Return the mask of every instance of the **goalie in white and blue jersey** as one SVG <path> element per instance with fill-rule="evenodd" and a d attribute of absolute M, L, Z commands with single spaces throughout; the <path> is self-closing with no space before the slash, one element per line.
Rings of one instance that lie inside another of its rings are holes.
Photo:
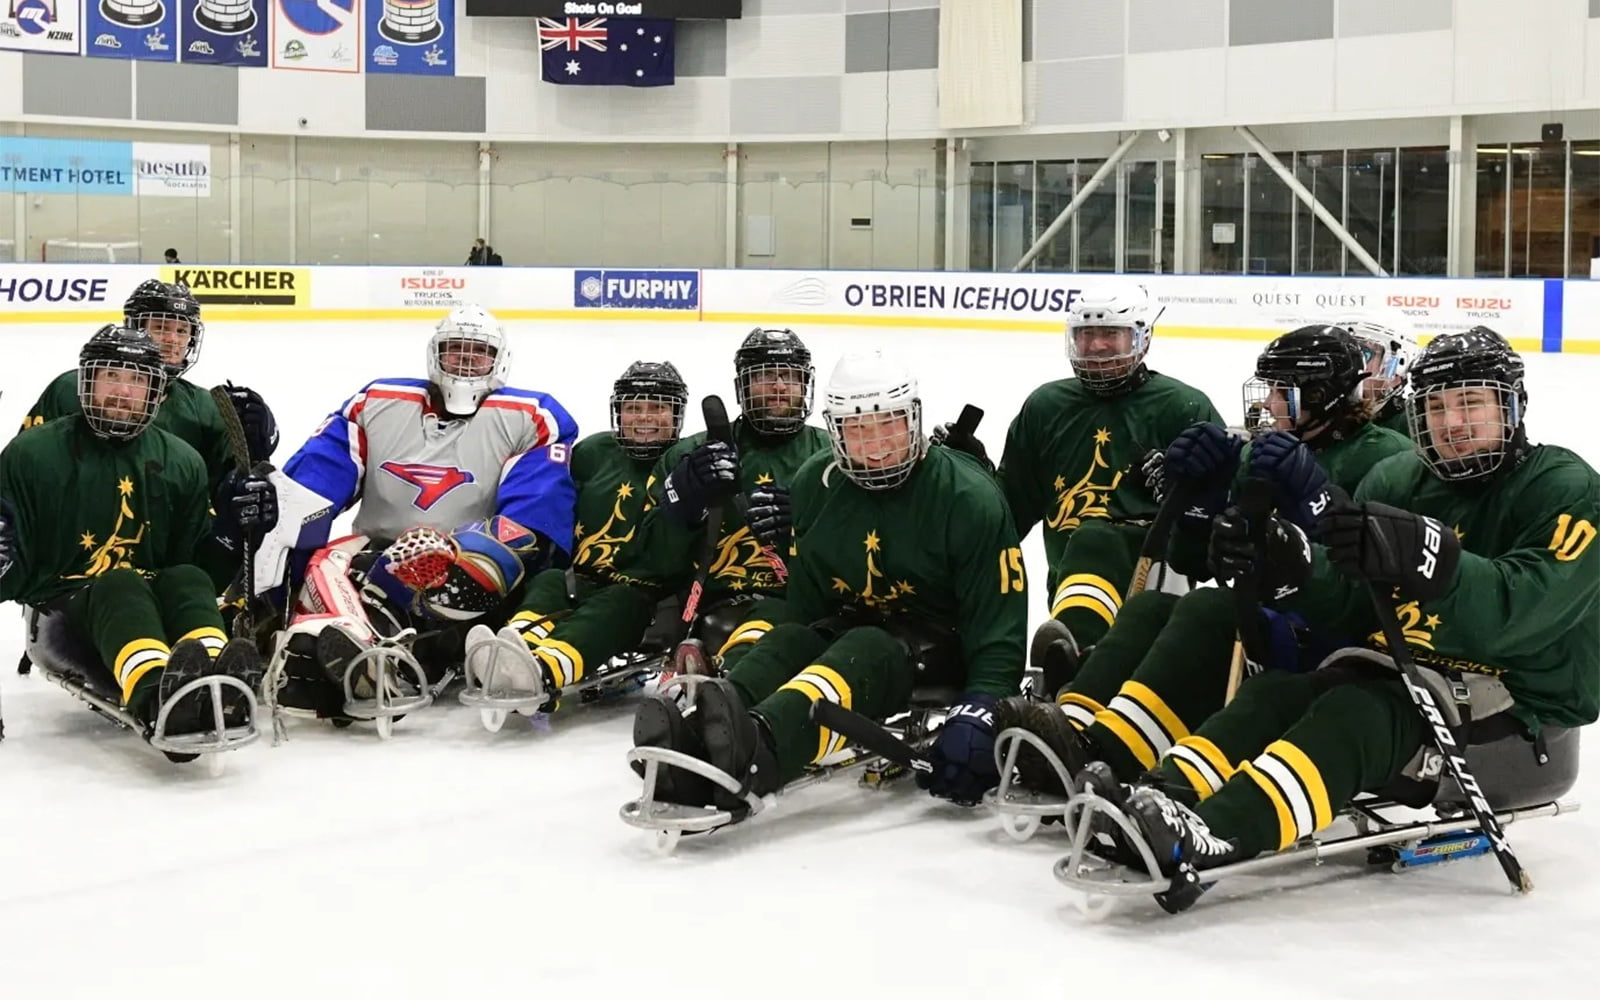
<path fill-rule="evenodd" d="M 265 534 L 257 555 L 254 589 L 257 594 L 285 584 L 291 658 L 280 703 L 338 718 L 344 667 L 361 650 L 411 627 L 419 634 L 411 650 L 433 683 L 459 661 L 462 638 L 469 624 L 510 613 L 523 581 L 540 570 L 569 562 L 577 491 L 570 473 L 570 453 L 579 429 L 564 407 L 547 393 L 505 386 L 510 359 L 505 333 L 492 315 L 477 306 L 461 306 L 440 323 L 428 343 L 427 378 L 386 378 L 369 383 L 332 413 L 281 469 L 234 477 L 220 492 L 219 517 L 240 535 Z M 353 535 L 329 540 L 334 518 L 354 506 Z"/>

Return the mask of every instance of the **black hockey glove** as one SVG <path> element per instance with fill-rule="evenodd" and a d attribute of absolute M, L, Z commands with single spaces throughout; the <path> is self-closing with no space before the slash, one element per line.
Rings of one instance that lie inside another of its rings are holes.
<path fill-rule="evenodd" d="M 1237 469 L 1243 442 L 1227 433 L 1221 426 L 1207 422 L 1199 422 L 1183 430 L 1165 450 L 1162 464 L 1164 480 L 1168 489 L 1183 488 L 1187 501 L 1184 518 L 1208 523 L 1226 505 L 1228 490 Z"/>
<path fill-rule="evenodd" d="M 1320 520 L 1321 541 L 1326 545 L 1330 560 L 1344 572 L 1378 583 L 1397 587 L 1404 599 L 1422 601 L 1444 596 L 1454 586 L 1460 559 L 1460 542 L 1453 530 L 1436 520 L 1381 503 L 1369 502 L 1359 505 L 1341 506 L 1326 513 Z"/>
<path fill-rule="evenodd" d="M 235 385 L 230 381 L 225 384 L 226 391 L 240 420 L 245 436 L 250 459 L 253 464 L 270 459 L 279 442 L 279 431 L 273 414 L 261 395 L 252 389 Z"/>
<path fill-rule="evenodd" d="M 997 700 L 994 695 L 968 692 L 953 706 L 940 729 L 932 750 L 932 772 L 917 772 L 916 779 L 918 786 L 935 797 L 948 799 L 961 806 L 975 806 L 981 801 L 983 793 L 998 784 L 999 776 L 995 761 L 995 726 L 993 710 Z"/>
<path fill-rule="evenodd" d="M 214 535 L 226 546 L 231 549 L 246 536 L 259 537 L 273 530 L 278 522 L 278 500 L 275 487 L 266 475 L 273 469 L 268 463 L 261 463 L 248 475 L 235 469 L 226 474 L 216 489 L 213 502 L 215 512 Z"/>
<path fill-rule="evenodd" d="M 936 426 L 930 435 L 930 443 L 960 451 L 974 458 L 991 474 L 995 471 L 995 466 L 987 455 L 986 448 L 974 434 L 957 432 L 955 422 L 948 422 Z"/>
<path fill-rule="evenodd" d="M 738 490 L 741 473 L 738 451 L 732 444 L 711 440 L 703 443 L 682 458 L 663 484 L 663 509 L 681 522 L 692 525 L 701 522 L 710 506 L 723 503 L 733 497 Z"/>
<path fill-rule="evenodd" d="M 1250 525 L 1238 507 L 1230 507 L 1213 520 L 1208 552 L 1208 562 L 1216 578 L 1236 585 L 1242 579 L 1256 580 L 1263 601 L 1281 600 L 1297 592 L 1309 577 L 1312 561 L 1311 547 L 1305 533 L 1297 526 L 1274 515 L 1269 517 L 1262 543 L 1259 547 L 1250 536 Z"/>
<path fill-rule="evenodd" d="M 770 484 L 758 487 L 747 494 L 748 504 L 746 511 L 746 519 L 753 536 L 765 546 L 770 546 L 781 554 L 787 553 L 790 544 L 793 526 L 790 493 L 787 487 Z"/>
<path fill-rule="evenodd" d="M 1164 502 L 1167 494 L 1164 469 L 1165 455 L 1163 451 L 1158 449 L 1149 449 L 1140 460 L 1140 474 L 1145 488 L 1155 500 L 1158 505 Z"/>
<path fill-rule="evenodd" d="M 1328 477 L 1309 448 L 1294 435 L 1285 431 L 1273 431 L 1254 438 L 1251 443 L 1248 461 L 1250 476 L 1267 480 L 1273 484 L 1275 505 L 1278 512 L 1313 538 L 1317 532 L 1317 518 L 1329 505 Z"/>
<path fill-rule="evenodd" d="M 17 538 L 14 509 L 9 501 L 0 498 L 0 577 L 4 577 L 12 567 L 17 557 Z"/>

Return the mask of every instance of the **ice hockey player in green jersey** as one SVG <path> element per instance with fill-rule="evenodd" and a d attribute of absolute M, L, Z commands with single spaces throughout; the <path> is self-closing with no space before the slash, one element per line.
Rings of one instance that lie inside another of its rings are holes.
<path fill-rule="evenodd" d="M 81 349 L 75 411 L 15 437 L 0 454 L 0 598 L 66 618 L 70 631 L 96 653 L 99 661 L 81 665 L 86 681 L 118 703 L 151 734 L 163 705 L 170 709 L 164 734 L 180 735 L 212 728 L 211 692 L 206 688 L 177 698 L 184 684 L 215 673 L 236 677 L 253 689 L 259 678 L 259 658 L 251 641 L 226 639 L 211 581 L 193 564 L 195 552 L 211 534 L 206 466 L 191 445 L 155 425 L 167 375 L 160 349 L 142 329 L 108 324 Z M 225 708 L 236 718 L 248 699 L 224 692 Z"/>
<path fill-rule="evenodd" d="M 571 668 L 578 664 L 604 662 L 637 646 L 656 608 L 648 593 L 615 578 L 615 563 L 622 550 L 637 541 L 657 460 L 680 439 L 689 389 L 673 363 L 638 360 L 631 363 L 615 382 L 610 399 L 610 429 L 589 435 L 573 448 L 571 471 L 578 490 L 572 564 L 569 569 L 552 568 L 535 575 L 502 634 L 513 649 L 526 643 L 532 655 L 501 659 L 495 633 L 486 623 L 472 627 L 465 642 L 465 665 L 475 682 L 488 687 L 491 694 L 535 690 L 528 671 L 543 668 L 551 677 L 544 684 L 577 682 L 583 672 Z"/>
<path fill-rule="evenodd" d="M 733 649 L 751 643 L 771 625 L 764 614 L 783 593 L 783 580 L 741 508 L 784 508 L 780 515 L 764 516 L 770 534 L 786 537 L 787 483 L 801 464 L 828 444 L 826 432 L 805 422 L 811 411 L 814 377 L 810 351 L 792 330 L 752 330 L 734 354 L 734 370 L 739 416 L 733 423 L 733 444 L 708 440 L 704 431 L 671 443 L 648 474 L 642 516 L 630 539 L 609 551 L 609 581 L 566 616 L 549 620 L 564 604 L 530 597 L 506 626 L 524 641 L 532 658 L 494 668 L 510 689 L 531 687 L 531 671 L 539 670 L 542 690 L 554 692 L 587 679 L 596 668 L 636 647 L 662 600 L 686 592 L 696 572 L 695 548 L 704 533 L 708 507 L 721 503 L 724 511 L 699 613 L 700 623 L 715 619 L 740 625 L 728 641 Z M 491 638 L 479 632 L 479 644 Z"/>
<path fill-rule="evenodd" d="M 1593 544 L 1600 519 L 1600 475 L 1576 454 L 1559 447 L 1529 444 L 1524 421 L 1528 400 L 1522 360 L 1497 333 L 1481 327 L 1433 339 L 1411 370 L 1410 422 L 1416 450 L 1384 460 L 1363 480 L 1352 501 L 1338 496 L 1319 519 L 1320 545 L 1277 543 L 1278 525 L 1258 547 L 1232 511 L 1218 522 L 1220 561 L 1275 584 L 1265 592 L 1332 632 L 1357 638 L 1362 648 L 1341 650 L 1309 672 L 1269 670 L 1244 682 L 1235 701 L 1178 743 L 1155 771 L 1130 786 L 1096 763 L 1078 778 L 1119 805 L 1169 876 L 1182 864 L 1205 870 L 1284 847 L 1327 826 L 1358 792 L 1384 789 L 1400 777 L 1416 777 L 1430 727 L 1412 702 L 1385 647 L 1368 588 L 1390 595 L 1412 658 L 1469 692 L 1457 737 L 1476 744 L 1511 737 L 1508 753 L 1531 754 L 1563 730 L 1592 724 L 1600 710 L 1600 555 Z M 1117 845 L 1099 852 L 1125 864 L 1135 848 L 1128 832 L 1107 826 Z"/>
<path fill-rule="evenodd" d="M 1409 428 L 1405 394 L 1407 372 L 1420 350 L 1416 340 L 1402 325 L 1399 319 L 1387 322 L 1369 317 L 1344 317 L 1334 320 L 1333 324 L 1347 329 L 1357 341 L 1366 360 L 1367 379 L 1363 384 L 1364 395 L 1373 413 L 1371 422 L 1402 435 L 1409 435 Z"/>
<path fill-rule="evenodd" d="M 153 425 L 184 440 L 200 454 L 206 466 L 209 486 L 215 496 L 224 479 L 236 469 L 226 427 L 209 392 L 183 377 L 198 360 L 205 331 L 200 305 L 186 286 L 149 279 L 138 286 L 124 303 L 125 325 L 145 331 L 161 351 L 167 386 Z M 252 463 L 268 459 L 279 440 L 274 414 L 257 391 L 230 383 L 226 387 L 244 429 Z M 80 412 L 77 370 L 68 370 L 51 381 L 24 419 L 23 429 L 39 426 L 57 417 Z M 206 569 L 219 593 L 226 588 L 236 573 L 241 558 L 226 535 L 219 535 L 194 557 Z"/>
<path fill-rule="evenodd" d="M 641 703 L 635 716 L 634 745 L 668 748 L 704 760 L 759 797 L 776 792 L 808 766 L 844 747 L 844 738 L 810 721 L 811 703 L 824 698 L 878 720 L 905 708 L 914 686 L 953 687 L 960 692 L 932 749 L 932 769 L 917 780 L 932 795 L 971 805 L 996 781 L 991 707 L 1020 686 L 1027 614 L 1023 564 L 1008 508 L 988 472 L 966 455 L 924 443 L 917 381 L 904 366 L 873 352 L 841 359 L 827 386 L 824 418 L 833 447 L 802 466 L 791 486 L 793 533 L 786 600 L 792 620 L 776 626 L 724 675 L 695 685 L 693 711 L 685 716 L 669 697 L 654 696 Z M 740 819 L 749 813 L 746 800 L 681 767 L 660 768 L 655 798 L 688 806 L 712 805 Z"/>
<path fill-rule="evenodd" d="M 1201 422 L 1185 430 L 1167 450 L 1163 463 L 1165 484 L 1179 495 L 1184 510 L 1170 554 L 1173 567 L 1193 579 L 1209 579 L 1217 570 L 1207 551 L 1214 544 L 1212 518 L 1228 509 L 1230 484 L 1237 500 L 1241 481 L 1252 477 L 1270 483 L 1272 504 L 1290 528 L 1270 538 L 1285 546 L 1316 530 L 1316 516 L 1328 503 L 1330 485 L 1349 494 L 1382 459 L 1411 449 L 1410 440 L 1371 423 L 1362 385 L 1366 375 L 1361 349 L 1344 327 L 1311 324 L 1279 336 L 1262 351 L 1242 394 L 1248 424 L 1257 430 L 1248 447 L 1213 424 Z M 1231 588 L 1203 586 L 1180 596 L 1149 589 L 1130 598 L 1114 626 L 1065 686 L 1055 691 L 1055 704 L 1009 698 L 996 713 L 1002 729 L 1019 726 L 1042 737 L 1071 772 L 1092 760 L 1104 760 L 1129 777 L 1148 767 L 1219 708 L 1226 698 L 1239 613 L 1237 596 Z M 1314 656 L 1303 619 L 1268 610 L 1259 619 L 1272 649 L 1251 649 L 1256 661 L 1272 656 L 1286 665 Z M 1064 792 L 1058 773 L 1028 745 L 1019 750 L 1018 781 L 1035 791 Z"/>
<path fill-rule="evenodd" d="M 1146 461 L 1162 452 L 1183 429 L 1198 421 L 1225 424 L 1206 394 L 1174 378 L 1150 370 L 1145 363 L 1159 315 L 1141 286 L 1084 288 L 1068 311 L 1066 347 L 1074 377 L 1049 382 L 1033 390 L 1010 425 L 997 474 L 1021 537 L 1042 521 L 1048 571 L 1045 580 L 1051 618 L 1036 635 L 1030 658 L 1037 666 L 1049 655 L 1067 660 L 1050 671 L 1071 673 L 1079 656 L 1100 640 L 1121 610 L 1146 532 L 1159 506 L 1153 488 L 1157 466 Z M 983 448 L 975 439 L 948 440 L 949 427 L 940 427 L 933 439 L 970 452 L 987 462 Z"/>

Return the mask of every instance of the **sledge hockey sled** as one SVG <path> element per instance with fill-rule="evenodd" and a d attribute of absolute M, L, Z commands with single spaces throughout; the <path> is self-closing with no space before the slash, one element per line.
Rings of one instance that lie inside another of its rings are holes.
<path fill-rule="evenodd" d="M 91 710 L 119 726 L 141 735 L 153 747 L 174 763 L 185 764 L 203 757 L 209 775 L 220 776 L 225 764 L 224 754 L 249 745 L 258 740 L 256 696 L 239 678 L 218 674 L 197 678 L 180 687 L 160 709 L 152 726 L 144 723 L 122 705 L 121 693 L 112 675 L 89 644 L 70 626 L 64 613 L 28 609 L 25 663 L 30 663 L 48 679 L 84 702 Z M 199 732 L 172 734 L 166 732 L 171 705 L 179 699 L 199 691 L 210 691 L 212 728 Z M 223 704 L 224 691 L 244 697 L 245 718 L 230 726 Z"/>
<path fill-rule="evenodd" d="M 1114 805 L 1089 790 L 1080 791 L 1063 807 L 1062 820 L 1071 837 L 1070 852 L 1052 867 L 1055 878 L 1074 891 L 1074 902 L 1083 914 L 1097 917 L 1112 908 L 1120 896 L 1152 895 L 1168 913 L 1186 910 L 1205 889 L 1224 879 L 1362 852 L 1369 864 L 1386 866 L 1395 872 L 1489 853 L 1493 847 L 1467 804 L 1467 795 L 1446 775 L 1439 775 L 1436 786 L 1405 776 L 1374 795 L 1360 796 L 1340 813 L 1355 827 L 1352 835 L 1313 835 L 1282 851 L 1200 871 L 1183 869 L 1174 877 L 1165 876 L 1131 820 Z M 1580 730 L 1546 726 L 1537 742 L 1498 726 L 1499 732 L 1482 742 L 1469 740 L 1465 760 L 1501 826 L 1523 820 L 1578 811 L 1578 802 L 1562 800 L 1576 782 L 1579 766 Z M 1139 853 L 1143 871 L 1109 862 L 1090 850 L 1091 842 L 1109 828 L 1114 823 Z M 1433 689 L 1436 704 L 1453 708 L 1456 696 L 1447 680 L 1432 670 L 1422 669 L 1421 676 Z M 1435 819 L 1413 820 L 1394 815 L 1397 809 L 1431 807 Z M 1415 798 L 1418 788 L 1433 788 L 1432 802 Z M 1434 772 L 1426 764 L 1428 751 L 1423 751 L 1424 776 Z"/>
<path fill-rule="evenodd" d="M 295 625 L 275 633 L 262 684 L 262 701 L 271 715 L 274 746 L 287 740 L 286 717 L 328 718 L 336 728 L 346 728 L 356 721 L 373 721 L 380 740 L 390 740 L 396 719 L 429 707 L 441 691 L 454 679 L 454 671 L 447 671 L 437 684 L 430 685 L 426 673 L 408 646 L 417 633 L 409 628 L 392 637 L 381 637 L 349 658 L 343 667 L 341 683 L 343 697 L 339 715 L 325 715 L 313 709 L 281 704 L 278 694 L 289 679 L 285 671 L 291 654 L 290 643 L 300 632 Z M 322 633 L 313 633 L 319 643 L 335 626 L 324 624 Z"/>
<path fill-rule="evenodd" d="M 808 767 L 801 776 L 774 793 L 763 797 L 742 789 L 741 781 L 698 757 L 663 747 L 633 747 L 626 756 L 627 763 L 640 762 L 644 767 L 642 796 L 621 806 L 619 814 L 624 823 L 650 833 L 655 850 L 661 855 L 671 854 L 683 835 L 711 832 L 752 817 L 775 806 L 781 797 L 815 784 L 858 772 L 861 785 L 878 789 L 909 772 L 901 766 L 854 743 L 847 743 L 840 751 Z M 907 710 L 883 722 L 884 729 L 918 751 L 929 747 L 948 709 L 959 695 L 958 688 L 915 688 Z M 749 811 L 737 821 L 731 812 L 711 806 L 686 806 L 655 798 L 662 767 L 680 768 L 706 778 L 734 796 L 742 796 Z M 691 697 L 678 699 L 680 705 L 692 703 L 693 686 L 708 679 L 700 674 L 680 674 L 665 682 L 658 693 L 667 694 L 680 687 Z"/>

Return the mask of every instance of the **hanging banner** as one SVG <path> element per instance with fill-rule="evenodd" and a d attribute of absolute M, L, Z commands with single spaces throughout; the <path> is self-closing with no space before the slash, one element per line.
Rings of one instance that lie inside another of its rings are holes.
<path fill-rule="evenodd" d="M 269 29 L 268 0 L 172 0 L 181 4 L 181 61 L 191 63 L 259 67 L 266 67 Z"/>
<path fill-rule="evenodd" d="M 84 12 L 85 55 L 93 57 L 131 59 L 165 62 L 175 61 L 178 45 L 178 0 L 86 0 Z"/>
<path fill-rule="evenodd" d="M 0 48 L 61 54 L 79 54 L 81 50 L 81 21 L 80 0 L 0 0 Z"/>
<path fill-rule="evenodd" d="M 455 65 L 455 0 L 364 0 L 366 11 L 366 35 L 367 73 L 379 73 L 453 76 Z"/>
<path fill-rule="evenodd" d="M 361 67 L 361 16 L 357 8 L 358 0 L 273 0 L 273 68 L 350 73 L 358 73 Z"/>

